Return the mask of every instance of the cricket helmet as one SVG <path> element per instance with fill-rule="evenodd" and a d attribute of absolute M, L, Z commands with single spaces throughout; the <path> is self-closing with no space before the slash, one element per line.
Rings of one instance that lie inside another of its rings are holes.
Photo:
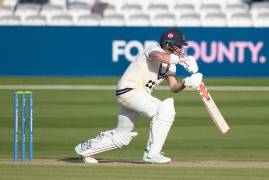
<path fill-rule="evenodd" d="M 185 39 L 183 32 L 180 31 L 176 29 L 169 29 L 164 32 L 163 33 L 160 38 L 160 42 L 159 42 L 162 49 L 168 50 L 170 53 L 174 53 L 175 49 L 174 46 L 181 47 L 186 46 L 188 45 Z"/>

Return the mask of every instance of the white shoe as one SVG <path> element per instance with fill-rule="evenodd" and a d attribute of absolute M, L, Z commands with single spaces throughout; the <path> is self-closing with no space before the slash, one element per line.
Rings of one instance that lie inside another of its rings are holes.
<path fill-rule="evenodd" d="M 84 163 L 99 163 L 97 162 L 99 161 L 94 158 L 90 156 L 83 156 L 82 154 L 85 149 L 87 149 L 86 143 L 87 141 L 86 142 L 79 144 L 75 147 L 75 151 L 78 155 L 82 157 L 84 159 L 82 159 Z"/>
<path fill-rule="evenodd" d="M 87 157 L 83 157 L 83 159 L 84 163 L 88 163 L 92 164 L 99 163 L 97 162 L 99 161 L 94 158 L 89 156 Z"/>
<path fill-rule="evenodd" d="M 171 162 L 171 158 L 167 157 L 164 156 L 160 154 L 154 157 L 149 158 L 148 156 L 148 152 L 146 150 L 144 153 L 143 160 L 144 162 L 149 163 L 159 164 L 163 164 Z"/>

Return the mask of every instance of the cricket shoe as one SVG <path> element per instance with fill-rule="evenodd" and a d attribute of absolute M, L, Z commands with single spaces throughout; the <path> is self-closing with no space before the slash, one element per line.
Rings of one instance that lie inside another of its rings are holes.
<path fill-rule="evenodd" d="M 99 161 L 94 158 L 89 156 L 87 157 L 83 157 L 83 159 L 82 159 L 84 163 L 87 163 L 92 164 L 99 163 L 97 162 Z"/>
<path fill-rule="evenodd" d="M 171 158 L 165 156 L 161 154 L 159 154 L 156 156 L 152 157 L 148 157 L 148 153 L 147 150 L 145 150 L 143 158 L 143 161 L 147 163 L 158 164 L 163 164 L 171 162 Z"/>

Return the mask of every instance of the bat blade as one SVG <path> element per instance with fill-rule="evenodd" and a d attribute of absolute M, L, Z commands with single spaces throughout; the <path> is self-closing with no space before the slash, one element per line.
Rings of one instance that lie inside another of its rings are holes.
<path fill-rule="evenodd" d="M 229 127 L 227 123 L 219 110 L 219 109 L 215 103 L 213 99 L 207 90 L 203 82 L 198 88 L 198 91 L 207 110 L 211 118 L 219 130 L 224 134 L 229 131 L 230 128 Z"/>

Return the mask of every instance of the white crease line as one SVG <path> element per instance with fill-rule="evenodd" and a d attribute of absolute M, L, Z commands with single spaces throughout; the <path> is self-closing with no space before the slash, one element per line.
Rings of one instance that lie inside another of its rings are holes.
<path fill-rule="evenodd" d="M 116 86 L 110 85 L 0 85 L 0 90 L 115 90 Z M 207 88 L 208 90 L 217 91 L 269 91 L 269 86 L 208 86 Z M 166 86 L 161 86 L 156 89 L 158 90 L 168 90 L 170 89 Z M 191 89 L 185 89 L 188 90 L 193 90 Z"/>

